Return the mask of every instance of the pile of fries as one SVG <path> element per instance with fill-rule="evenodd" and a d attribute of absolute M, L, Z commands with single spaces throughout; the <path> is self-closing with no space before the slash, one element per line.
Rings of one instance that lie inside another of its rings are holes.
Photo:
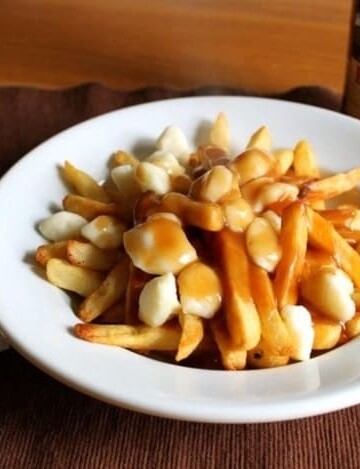
<path fill-rule="evenodd" d="M 354 189 L 360 181 L 360 168 L 322 178 L 313 151 L 308 141 L 300 141 L 292 149 L 273 149 L 271 132 L 265 127 L 258 128 L 241 154 L 231 156 L 229 124 L 226 116 L 221 112 L 212 123 L 207 142 L 191 152 L 182 130 L 173 126 L 166 128 L 155 143 L 156 151 L 141 161 L 123 150 L 111 155 L 111 170 L 108 180 L 101 184 L 88 174 L 66 161 L 61 171 L 65 181 L 73 190 L 62 202 L 63 210 L 40 223 L 39 229 L 49 242 L 36 250 L 36 262 L 44 268 L 49 282 L 82 298 L 76 313 L 81 321 L 74 328 L 76 336 L 87 341 L 119 346 L 147 354 L 160 353 L 177 362 L 187 363 L 190 358 L 216 357 L 223 368 L 230 370 L 273 367 L 308 359 L 318 352 L 333 348 L 360 334 L 360 211 L 354 204 L 333 205 L 337 196 Z"/>

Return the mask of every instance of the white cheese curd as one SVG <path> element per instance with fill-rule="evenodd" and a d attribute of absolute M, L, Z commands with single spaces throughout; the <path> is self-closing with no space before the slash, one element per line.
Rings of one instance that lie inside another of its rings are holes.
<path fill-rule="evenodd" d="M 356 306 L 351 296 L 354 291 L 354 286 L 347 274 L 340 269 L 332 267 L 324 267 L 307 278 L 302 282 L 301 289 L 302 296 L 317 308 L 323 314 L 333 319 L 346 322 L 353 317 L 356 311 Z"/>
<path fill-rule="evenodd" d="M 163 168 L 151 163 L 144 161 L 146 162 L 139 163 L 135 171 L 135 177 L 140 187 L 142 192 L 151 191 L 156 194 L 163 195 L 171 190 L 171 182 L 169 174 Z"/>
<path fill-rule="evenodd" d="M 287 328 L 291 338 L 292 347 L 291 358 L 301 361 L 309 359 L 310 357 L 315 335 L 310 313 L 304 306 L 298 305 L 285 305 L 281 311 L 281 315 Z"/>
<path fill-rule="evenodd" d="M 162 326 L 169 318 L 178 313 L 181 307 L 177 296 L 175 275 L 168 273 L 161 276 L 156 277 L 152 279 L 146 284 L 141 292 L 139 299 L 139 319 L 146 324 L 152 327 Z"/>
<path fill-rule="evenodd" d="M 111 170 L 111 177 L 117 188 L 123 194 L 124 198 L 127 197 L 133 198 L 135 196 L 139 194 L 140 190 L 139 186 L 135 178 L 135 171 L 133 166 L 129 164 L 118 166 Z"/>
<path fill-rule="evenodd" d="M 186 168 L 182 167 L 176 157 L 171 153 L 166 151 L 158 150 L 151 154 L 146 160 L 146 161 L 162 168 L 171 176 L 178 176 L 184 174 Z"/>
<path fill-rule="evenodd" d="M 182 130 L 176 126 L 172 125 L 167 127 L 166 127 L 157 140 L 155 145 L 157 149 L 169 152 L 173 154 L 177 158 L 179 162 L 182 166 L 186 166 L 188 162 L 190 152 L 188 143 L 186 138 Z"/>
<path fill-rule="evenodd" d="M 39 223 L 38 228 L 42 235 L 47 239 L 51 241 L 62 241 L 78 237 L 80 234 L 82 227 L 88 223 L 84 217 L 74 213 L 66 211 L 59 211 Z"/>
<path fill-rule="evenodd" d="M 120 247 L 123 241 L 123 236 L 125 229 L 125 225 L 116 218 L 110 216 L 102 215 L 97 217 L 93 220 L 82 227 L 81 232 L 82 235 L 96 246 L 103 249 L 114 249 Z"/>

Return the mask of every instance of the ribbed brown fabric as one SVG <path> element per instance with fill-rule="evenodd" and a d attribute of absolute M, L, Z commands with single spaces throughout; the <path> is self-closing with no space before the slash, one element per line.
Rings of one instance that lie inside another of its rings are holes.
<path fill-rule="evenodd" d="M 186 469 L 259 468 L 273 469 L 286 468 L 306 469 L 310 468 L 339 469 L 360 467 L 360 439 L 358 429 L 360 422 L 360 406 L 318 417 L 279 423 L 250 425 L 222 425 L 202 424 L 174 421 L 147 416 L 110 406 L 80 394 L 57 382 L 32 366 L 14 351 L 0 352 L 0 468 L 53 468 L 104 468 L 155 469 L 182 468 Z M 30 89 L 8 88 L 0 89 L 0 173 L 4 172 L 20 157 L 40 142 L 68 126 L 104 112 L 137 103 L 183 95 L 209 94 L 249 94 L 242 91 L 211 87 L 184 93 L 162 89 L 147 89 L 130 92 L 117 91 L 91 84 L 60 91 L 46 91 Z M 328 91 L 317 88 L 296 89 L 279 98 L 302 102 L 337 110 L 340 106 L 339 98 Z"/>

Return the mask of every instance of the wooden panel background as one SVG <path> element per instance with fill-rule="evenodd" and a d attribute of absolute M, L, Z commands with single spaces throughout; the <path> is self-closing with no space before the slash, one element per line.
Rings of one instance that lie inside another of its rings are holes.
<path fill-rule="evenodd" d="M 119 88 L 128 89 L 150 85 L 161 85 L 184 88 L 208 84 L 218 84 L 243 87 L 259 92 L 279 92 L 298 85 L 323 85 L 341 93 L 343 88 L 348 40 L 351 0 L 87 0 L 0 0 L 0 85 L 19 84 L 53 87 L 66 86 L 91 81 L 95 81 Z"/>

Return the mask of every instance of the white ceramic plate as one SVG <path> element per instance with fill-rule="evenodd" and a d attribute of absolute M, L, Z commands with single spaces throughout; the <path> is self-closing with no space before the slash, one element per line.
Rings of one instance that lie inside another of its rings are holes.
<path fill-rule="evenodd" d="M 150 147 L 166 125 L 172 123 L 180 126 L 193 143 L 200 129 L 221 110 L 228 114 L 235 152 L 243 147 L 251 133 L 264 123 L 271 129 L 276 147 L 293 146 L 299 139 L 306 138 L 311 142 L 323 167 L 337 171 L 360 165 L 360 121 L 313 107 L 265 99 L 222 97 L 206 97 L 163 101 L 120 110 L 91 120 L 65 131 L 32 151 L 5 175 L 0 184 L 0 325 L 13 347 L 39 368 L 64 383 L 80 391 L 110 403 L 150 414 L 188 420 L 214 422 L 256 422 L 282 420 L 314 415 L 346 407 L 360 402 L 360 344 L 357 340 L 315 359 L 278 369 L 233 372 L 193 369 L 159 362 L 119 348 L 87 343 L 74 337 L 70 331 L 77 320 L 70 307 L 67 295 L 42 279 L 35 271 L 29 259 L 37 246 L 43 242 L 35 227 L 37 222 L 49 214 L 50 209 L 59 204 L 65 192 L 56 168 L 67 159 L 100 179 L 104 178 L 109 155 L 117 148 L 140 151 Z"/>

